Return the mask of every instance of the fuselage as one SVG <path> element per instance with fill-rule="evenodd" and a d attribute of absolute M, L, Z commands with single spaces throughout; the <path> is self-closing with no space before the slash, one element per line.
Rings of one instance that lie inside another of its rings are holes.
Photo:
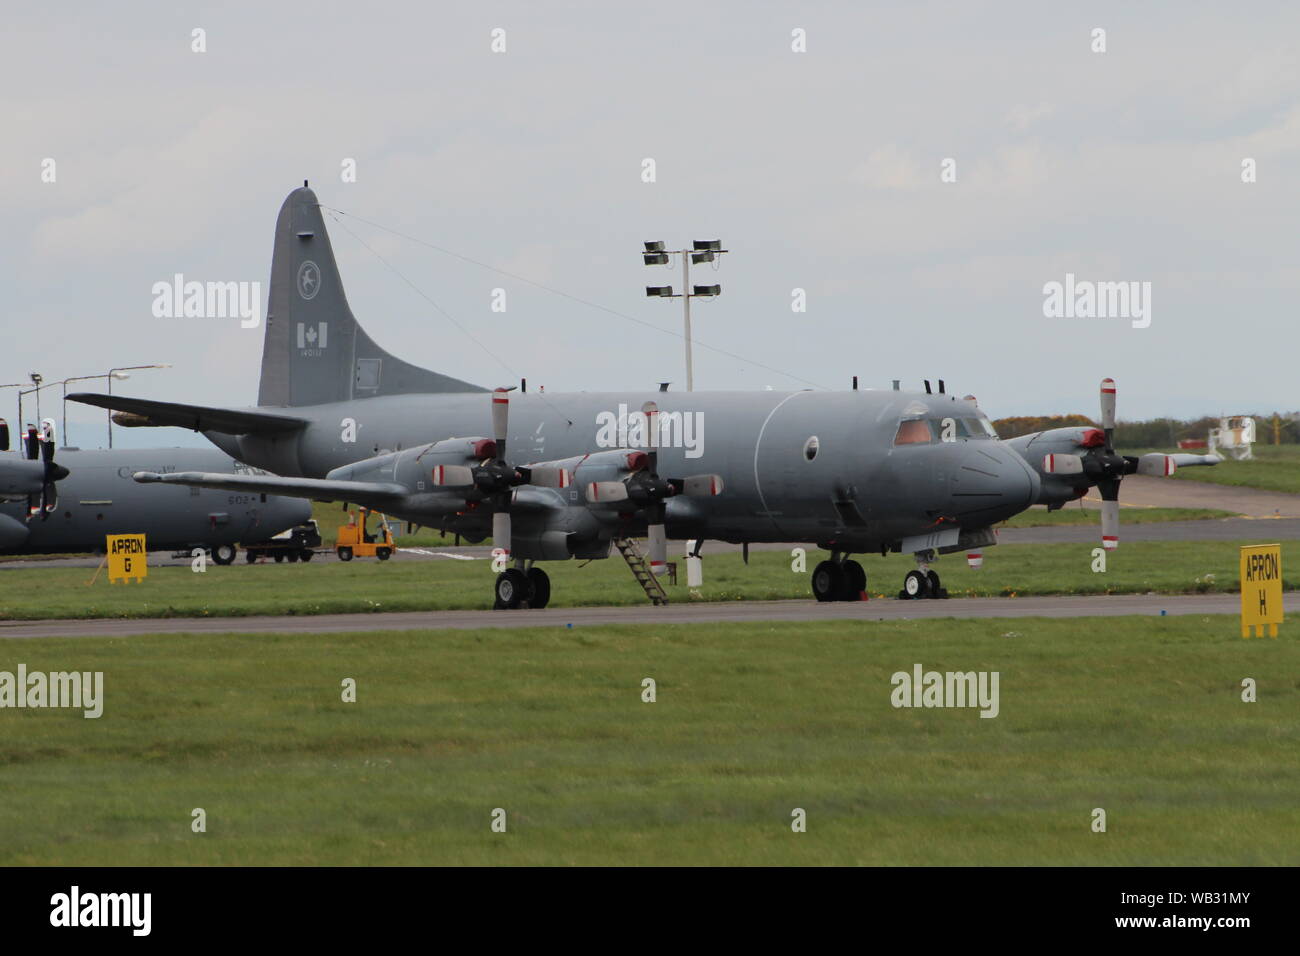
<path fill-rule="evenodd" d="M 670 499 L 666 520 L 670 535 L 736 541 L 814 541 L 853 551 L 876 550 L 936 528 L 984 529 L 1029 507 L 1038 495 L 1039 477 L 1013 449 L 997 439 L 975 403 L 944 394 L 865 390 L 844 392 L 773 392 L 512 393 L 506 457 L 517 466 L 552 461 L 620 447 L 645 447 L 635 425 L 644 402 L 656 402 L 662 435 L 658 471 L 665 478 L 711 473 L 724 477 L 725 493 L 709 499 Z M 304 430 L 274 438 L 207 433 L 215 444 L 244 461 L 284 476 L 318 477 L 360 460 L 445 439 L 491 435 L 488 394 L 480 393 L 391 395 L 285 410 L 310 422 Z M 576 504 L 581 491 L 568 489 Z"/>
<path fill-rule="evenodd" d="M 130 479 L 133 473 L 144 469 L 163 473 L 196 469 L 223 472 L 248 471 L 220 450 L 200 448 L 139 450 L 57 450 L 56 461 L 68 469 L 69 475 L 56 483 L 57 503 L 48 516 L 27 518 L 27 500 L 0 501 L 0 554 L 103 552 L 108 534 L 144 533 L 149 550 L 171 550 L 263 539 L 311 518 L 310 502 L 297 499 L 180 487 L 145 487 Z M 0 466 L 17 456 L 17 452 L 0 453 Z"/>

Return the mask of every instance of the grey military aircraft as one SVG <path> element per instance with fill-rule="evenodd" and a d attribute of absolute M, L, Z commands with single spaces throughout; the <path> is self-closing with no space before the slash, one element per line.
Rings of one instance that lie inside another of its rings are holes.
<path fill-rule="evenodd" d="M 831 553 L 810 576 L 818 601 L 859 599 L 866 574 L 852 554 L 910 552 L 918 565 L 905 576 L 900 598 L 946 597 L 932 563 L 938 554 L 993 545 L 994 525 L 1039 502 L 1055 509 L 1098 486 L 1103 499 L 1102 536 L 1107 548 L 1117 545 L 1119 483 L 1128 473 L 1170 474 L 1179 462 L 1172 456 L 1124 457 L 1113 450 L 1114 382 L 1102 382 L 1102 429 L 1064 428 L 1003 442 L 973 399 L 930 390 L 706 392 L 534 393 L 487 389 L 409 364 L 385 351 L 366 334 L 349 308 L 316 195 L 306 185 L 287 196 L 277 221 L 257 407 L 230 409 L 85 393 L 68 397 L 117 411 L 123 424 L 191 427 L 229 454 L 276 475 L 141 472 L 137 481 L 353 502 L 479 541 L 489 534 L 514 564 L 495 576 L 495 607 L 545 606 L 550 580 L 534 562 L 609 556 L 612 540 L 648 535 L 651 569 L 663 568 L 667 537 L 734 542 L 814 542 Z"/>
<path fill-rule="evenodd" d="M 247 469 L 216 449 L 108 450 L 57 450 L 52 421 L 26 431 L 20 453 L 8 452 L 8 426 L 0 419 L 0 453 L 0 484 L 0 554 L 37 554 L 103 551 L 107 534 L 144 533 L 149 550 L 210 549 L 215 562 L 228 565 L 236 553 L 235 542 L 264 539 L 310 519 L 310 504 L 297 498 L 265 496 L 256 491 L 214 492 L 196 488 L 148 489 L 131 480 L 133 474 L 145 468 L 157 473 L 199 470 L 221 472 Z"/>

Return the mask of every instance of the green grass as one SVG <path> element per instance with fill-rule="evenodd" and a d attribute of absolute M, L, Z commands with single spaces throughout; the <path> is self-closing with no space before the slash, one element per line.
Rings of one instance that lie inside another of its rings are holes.
<path fill-rule="evenodd" d="M 1194 481 L 1288 493 L 1300 493 L 1300 444 L 1274 445 L 1256 444 L 1253 449 L 1254 460 L 1239 462 L 1228 458 L 1214 467 L 1190 467 L 1177 470 L 1173 476 L 1175 480 Z"/>
<path fill-rule="evenodd" d="M 1300 645 L 1293 639 L 1240 639 L 1234 617 L 1116 618 L 1099 623 L 1042 619 L 406 632 L 308 635 L 198 635 L 0 642 L 0 669 L 104 671 L 105 715 L 95 722 L 68 711 L 0 710 L 0 864 L 771 864 L 1294 865 L 1300 862 L 1300 762 L 1294 760 L 1295 714 L 1300 711 Z M 890 676 L 917 663 L 936 670 L 998 670 L 1001 715 L 982 720 L 974 710 L 893 709 Z M 1240 702 L 1242 677 L 1258 680 L 1259 703 Z M 489 814 L 499 806 L 507 811 L 508 833 L 492 834 Z M 357 703 L 340 702 L 340 681 L 357 680 Z M 1108 812 L 1108 833 L 1089 830 L 1094 807 Z M 657 703 L 640 701 L 644 677 L 657 681 Z M 194 807 L 207 812 L 207 833 L 189 830 Z M 807 811 L 807 833 L 789 829 L 795 807 Z"/>
<path fill-rule="evenodd" d="M 1095 509 L 1085 509 L 1076 504 L 1067 506 L 1055 511 L 1048 511 L 1046 506 L 1034 506 L 998 526 L 1016 528 L 1055 526 L 1099 525 L 1099 511 Z M 1209 509 L 1121 506 L 1121 517 L 1124 524 L 1135 524 L 1198 520 L 1214 520 L 1238 517 L 1238 512 Z"/>
<path fill-rule="evenodd" d="M 124 617 L 233 616 L 490 608 L 493 576 L 488 560 L 399 559 L 383 563 L 373 559 L 289 564 L 210 566 L 200 575 L 183 566 L 153 568 L 143 583 L 109 584 L 103 571 L 94 586 L 87 586 L 95 569 L 51 567 L 10 569 L 0 573 L 0 619 Z M 1238 591 L 1238 545 L 1268 541 L 1267 536 L 1252 542 L 1128 542 L 1108 557 L 1106 573 L 1092 572 L 1093 550 L 1099 543 L 1005 545 L 986 549 L 983 570 L 970 571 L 961 553 L 943 557 L 935 566 L 952 596 L 1135 593 L 1198 593 Z M 705 554 L 705 584 L 695 599 L 684 585 L 686 568 L 681 563 L 680 585 L 667 587 L 671 601 L 810 598 L 809 574 L 825 553 L 809 551 L 804 573 L 793 572 L 791 555 L 784 551 L 754 551 L 747 567 L 738 553 Z M 553 588 L 552 606 L 640 605 L 646 600 L 617 553 L 612 559 L 585 564 L 574 561 L 545 563 Z M 867 573 L 869 590 L 874 597 L 895 596 L 913 561 L 901 555 L 859 557 Z M 1282 542 L 1283 570 L 1287 588 L 1300 587 L 1300 542 Z"/>

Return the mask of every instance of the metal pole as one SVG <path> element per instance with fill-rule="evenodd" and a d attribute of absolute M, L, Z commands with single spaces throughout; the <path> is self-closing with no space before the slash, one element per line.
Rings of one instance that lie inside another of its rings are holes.
<path fill-rule="evenodd" d="M 62 429 L 61 436 L 63 440 L 63 447 L 68 448 L 66 405 L 66 391 L 67 379 L 61 383 L 62 389 Z"/>
<path fill-rule="evenodd" d="M 689 277 L 689 250 L 682 250 L 680 254 L 682 259 L 683 273 L 683 291 L 685 339 L 686 379 L 686 388 L 688 392 L 693 391 L 692 335 L 690 311 L 691 289 Z"/>
<path fill-rule="evenodd" d="M 106 409 L 108 426 L 108 448 L 112 450 L 112 409 Z M 112 378 L 112 374 L 113 370 L 110 371 L 106 377 L 107 385 L 107 394 L 111 398 Z"/>

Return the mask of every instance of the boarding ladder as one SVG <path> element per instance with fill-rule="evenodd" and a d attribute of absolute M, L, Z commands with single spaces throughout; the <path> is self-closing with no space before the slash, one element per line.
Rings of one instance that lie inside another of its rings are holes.
<path fill-rule="evenodd" d="M 668 597 L 661 583 L 651 570 L 635 541 L 630 538 L 614 538 L 614 544 L 621 554 L 638 582 L 654 605 L 661 606 L 668 604 Z"/>

